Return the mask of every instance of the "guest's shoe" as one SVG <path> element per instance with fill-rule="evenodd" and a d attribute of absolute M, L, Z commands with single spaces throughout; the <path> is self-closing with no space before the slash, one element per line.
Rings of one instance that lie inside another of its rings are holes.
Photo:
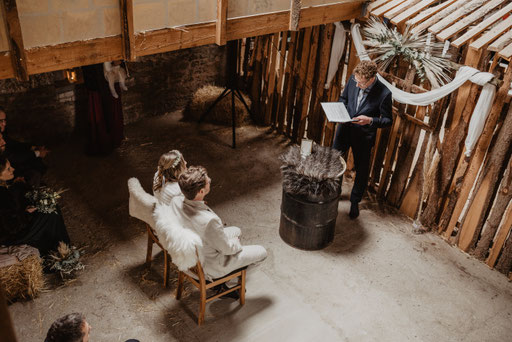
<path fill-rule="evenodd" d="M 231 292 L 226 294 L 218 298 L 230 298 L 236 300 L 240 300 L 239 291 L 233 291 Z M 217 294 L 225 291 L 230 289 L 227 285 L 223 284 L 222 284 L 214 287 L 215 290 L 217 290 Z"/>
<path fill-rule="evenodd" d="M 349 214 L 349 217 L 352 219 L 356 219 L 359 215 L 359 210 L 358 203 L 356 202 L 351 202 L 351 206 Z"/>

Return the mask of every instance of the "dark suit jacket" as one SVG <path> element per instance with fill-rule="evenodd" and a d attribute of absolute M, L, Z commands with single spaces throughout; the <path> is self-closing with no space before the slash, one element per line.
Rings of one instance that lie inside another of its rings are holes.
<path fill-rule="evenodd" d="M 360 115 L 364 115 L 369 117 L 373 117 L 373 123 L 370 125 L 360 126 L 353 124 L 349 125 L 360 127 L 362 133 L 367 135 L 367 138 L 374 140 L 375 138 L 377 128 L 382 128 L 391 126 L 392 122 L 392 95 L 390 90 L 381 82 L 377 79 L 370 91 L 359 107 L 360 108 L 356 111 L 357 100 L 359 89 L 353 76 L 351 76 L 339 99 L 339 101 L 344 103 L 351 118 L 356 117 Z"/>

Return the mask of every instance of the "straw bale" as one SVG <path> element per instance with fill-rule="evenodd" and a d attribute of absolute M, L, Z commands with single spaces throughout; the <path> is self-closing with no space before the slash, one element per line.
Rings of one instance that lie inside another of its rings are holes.
<path fill-rule="evenodd" d="M 198 121 L 201 115 L 206 112 L 211 105 L 221 94 L 224 90 L 224 88 L 211 85 L 207 85 L 199 89 L 194 93 L 193 97 L 187 105 L 184 112 L 184 119 L 188 121 Z M 231 94 L 224 97 L 211 111 L 204 119 L 204 121 L 223 125 L 232 125 L 231 98 Z M 249 124 L 250 122 L 250 117 L 243 103 L 235 96 L 235 122 L 237 127 Z M 245 94 L 241 94 L 249 107 L 251 106 L 251 101 Z"/>
<path fill-rule="evenodd" d="M 22 261 L 16 264 L 0 268 L 0 286 L 3 286 L 7 299 L 10 302 L 19 299 L 35 298 L 43 288 L 45 286 L 42 266 L 40 257 L 35 255 L 31 255 Z"/>

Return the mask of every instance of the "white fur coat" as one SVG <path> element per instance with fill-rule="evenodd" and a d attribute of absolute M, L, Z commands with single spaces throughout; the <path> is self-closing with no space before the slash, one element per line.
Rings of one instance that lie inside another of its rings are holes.
<path fill-rule="evenodd" d="M 203 258 L 201 253 L 202 241 L 199 235 L 192 230 L 182 226 L 170 207 L 167 205 L 157 204 L 154 213 L 154 217 L 156 224 L 155 228 L 160 240 L 171 256 L 173 263 L 177 266 L 180 271 L 185 271 L 196 265 L 197 260 L 196 247 L 198 252 L 201 263 L 203 263 Z"/>
<path fill-rule="evenodd" d="M 147 223 L 153 228 L 155 228 L 155 222 L 153 218 L 153 211 L 158 199 L 144 191 L 138 179 L 133 177 L 128 180 L 128 187 L 130 196 L 129 199 L 129 212 L 130 216 L 137 218 Z"/>

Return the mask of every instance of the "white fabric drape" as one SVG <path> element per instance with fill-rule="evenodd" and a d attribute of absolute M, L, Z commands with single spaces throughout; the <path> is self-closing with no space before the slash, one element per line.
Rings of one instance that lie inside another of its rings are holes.
<path fill-rule="evenodd" d="M 393 100 L 401 103 L 422 106 L 429 105 L 448 95 L 463 85 L 466 81 L 470 81 L 483 87 L 479 98 L 472 114 L 465 145 L 466 149 L 466 156 L 470 155 L 483 130 L 484 125 L 493 103 L 496 92 L 496 87 L 488 82 L 493 79 L 494 75 L 490 73 L 480 71 L 472 67 L 464 66 L 459 69 L 454 79 L 450 82 L 436 89 L 422 93 L 409 93 L 399 89 L 385 80 L 382 76 L 378 75 L 379 80 L 385 84 L 388 89 L 392 92 Z M 365 49 L 359 26 L 357 23 L 352 25 L 351 31 L 353 43 L 361 60 L 370 60 Z M 337 24 L 331 55 L 331 59 L 329 65 L 329 75 L 331 75 L 331 70 L 335 75 L 344 47 L 344 39 L 342 45 L 335 45 L 336 39 L 336 32 L 338 32 L 338 26 Z M 334 76 L 327 80 L 325 87 L 328 88 Z M 337 38 L 341 40 L 341 36 Z"/>
<path fill-rule="evenodd" d="M 339 63 L 342 56 L 344 52 L 346 37 L 347 32 L 344 27 L 340 22 L 335 22 L 335 31 L 333 39 L 331 54 L 329 64 L 327 78 L 324 88 L 329 89 L 338 69 Z"/>

